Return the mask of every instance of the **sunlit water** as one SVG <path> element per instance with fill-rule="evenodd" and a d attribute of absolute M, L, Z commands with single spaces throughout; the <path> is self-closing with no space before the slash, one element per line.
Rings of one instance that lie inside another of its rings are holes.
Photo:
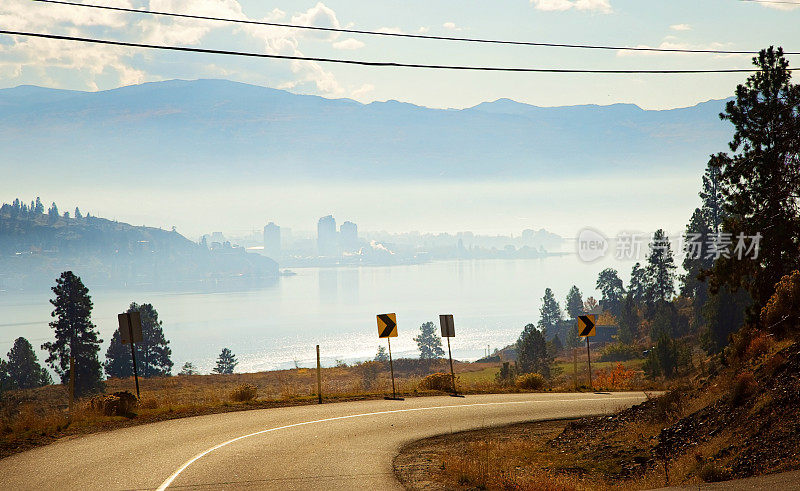
<path fill-rule="evenodd" d="M 423 322 L 432 321 L 438 325 L 438 313 L 451 313 L 455 315 L 456 337 L 452 339 L 453 356 L 460 359 L 475 359 L 484 355 L 487 345 L 493 350 L 514 342 L 525 324 L 536 322 L 544 288 L 551 287 L 561 304 L 569 288 L 575 283 L 587 296 L 596 295 L 594 288 L 598 272 L 609 265 L 619 268 L 621 277 L 627 280 L 631 264 L 603 262 L 585 264 L 573 255 L 541 259 L 444 261 L 410 266 L 344 268 L 307 268 L 295 270 L 297 276 L 283 277 L 270 286 L 248 291 L 208 292 L 95 291 L 88 284 L 94 303 L 93 319 L 103 337 L 102 356 L 117 325 L 116 314 L 125 310 L 131 301 L 152 303 L 159 313 L 172 349 L 176 373 L 184 362 L 191 361 L 203 372 L 209 372 L 223 346 L 231 348 L 240 361 L 237 371 L 246 372 L 294 366 L 311 366 L 314 361 L 316 344 L 321 345 L 323 365 L 331 365 L 337 360 L 351 361 L 373 357 L 379 345 L 386 342 L 377 338 L 376 313 L 397 312 L 400 336 L 391 340 L 394 356 L 418 356 L 413 339 Z M 0 293 L 0 355 L 4 358 L 17 336 L 26 336 L 36 348 L 51 338 L 49 292 L 27 293 Z M 42 362 L 45 354 L 39 350 L 39 358 Z"/>

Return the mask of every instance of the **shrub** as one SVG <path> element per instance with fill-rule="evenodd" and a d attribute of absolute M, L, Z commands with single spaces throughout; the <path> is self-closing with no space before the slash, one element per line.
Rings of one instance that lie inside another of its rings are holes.
<path fill-rule="evenodd" d="M 656 422 L 663 422 L 680 417 L 684 411 L 685 407 L 685 399 L 684 395 L 688 391 L 683 388 L 677 388 L 671 390 L 656 398 L 653 410 L 652 419 Z"/>
<path fill-rule="evenodd" d="M 450 374 L 441 372 L 437 372 L 427 376 L 419 383 L 419 388 L 425 390 L 435 390 L 448 392 L 453 390 L 452 378 Z"/>
<path fill-rule="evenodd" d="M 541 374 L 535 373 L 529 373 L 518 377 L 516 383 L 519 388 L 527 390 L 540 390 L 546 386 L 546 380 Z"/>
<path fill-rule="evenodd" d="M 755 378 L 751 372 L 742 372 L 736 376 L 731 392 L 731 400 L 733 405 L 740 405 L 756 391 L 757 385 Z"/>
<path fill-rule="evenodd" d="M 614 343 L 604 348 L 600 354 L 599 361 L 603 362 L 607 361 L 612 362 L 624 361 L 641 358 L 642 354 L 641 350 L 633 346 L 620 343 Z"/>
<path fill-rule="evenodd" d="M 510 362 L 503 362 L 503 363 L 499 371 L 495 377 L 497 384 L 501 386 L 510 386 L 515 384 L 516 376 L 516 366 L 514 365 L 512 366 Z"/>
<path fill-rule="evenodd" d="M 631 380 L 635 377 L 635 370 L 627 369 L 621 363 L 617 363 L 615 367 L 613 368 L 597 370 L 595 373 L 594 383 L 596 388 L 616 389 L 629 388 Z"/>
<path fill-rule="evenodd" d="M 698 473 L 699 477 L 705 482 L 720 482 L 729 479 L 728 473 L 722 468 L 717 465 L 713 462 L 708 462 L 702 465 Z"/>
<path fill-rule="evenodd" d="M 760 332 L 751 339 L 747 348 L 747 357 L 750 359 L 757 359 L 770 352 L 775 343 L 771 335 L 763 332 Z"/>
<path fill-rule="evenodd" d="M 253 385 L 249 384 L 241 384 L 234 389 L 230 394 L 230 399 L 235 402 L 246 402 L 251 401 L 255 399 L 257 395 L 257 387 Z"/>
<path fill-rule="evenodd" d="M 122 391 L 111 394 L 94 396 L 88 401 L 88 405 L 91 410 L 106 416 L 123 416 L 128 417 L 133 414 L 133 410 L 136 406 L 138 401 L 134 395 L 127 391 Z"/>
<path fill-rule="evenodd" d="M 373 388 L 378 380 L 379 373 L 385 369 L 385 365 L 383 362 L 375 361 L 366 361 L 357 366 L 360 372 L 361 372 L 363 388 L 368 391 Z"/>

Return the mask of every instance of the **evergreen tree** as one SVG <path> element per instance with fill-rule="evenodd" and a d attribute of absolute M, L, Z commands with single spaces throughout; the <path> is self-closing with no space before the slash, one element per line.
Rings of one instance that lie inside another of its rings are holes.
<path fill-rule="evenodd" d="M 567 295 L 565 304 L 567 313 L 570 319 L 575 319 L 583 313 L 583 304 L 582 295 L 579 289 L 573 285 Z"/>
<path fill-rule="evenodd" d="M 662 375 L 668 378 L 675 376 L 678 370 L 680 355 L 680 348 L 678 342 L 670 337 L 666 333 L 662 333 L 658 338 L 655 347 L 651 350 L 643 367 L 645 374 L 652 378 L 654 378 Z"/>
<path fill-rule="evenodd" d="M 540 309 L 540 318 L 538 322 L 538 327 L 543 333 L 554 330 L 559 322 L 562 320 L 562 313 L 559 305 L 555 298 L 554 294 L 550 288 L 546 288 L 542 301 L 542 305 Z"/>
<path fill-rule="evenodd" d="M 186 376 L 187 375 L 196 375 L 199 373 L 195 367 L 192 363 L 187 361 L 188 362 L 185 362 L 181 369 L 181 370 L 178 375 Z"/>
<path fill-rule="evenodd" d="M 759 234 L 769 235 L 759 242 L 758 260 L 752 260 L 752 255 L 741 260 L 733 253 L 730 258 L 720 257 L 715 263 L 712 279 L 712 288 L 716 289 L 722 284 L 727 284 L 732 291 L 742 286 L 749 292 L 753 302 L 749 314 L 754 322 L 774 291 L 774 286 L 783 276 L 800 267 L 800 208 L 797 203 L 800 192 L 800 139 L 797 132 L 800 127 L 800 85 L 792 84 L 790 71 L 782 49 L 771 48 L 762 51 L 752 60 L 758 70 L 749 77 L 744 85 L 738 85 L 735 92 L 735 100 L 728 102 L 721 118 L 732 123 L 735 130 L 729 146 L 732 154 L 720 154 L 713 163 L 720 171 L 719 179 L 726 206 L 723 230 L 731 235 L 735 243 L 738 236 L 753 237 Z"/>
<path fill-rule="evenodd" d="M 99 334 L 91 320 L 92 301 L 87 289 L 79 278 L 70 271 L 65 271 L 56 281 L 56 286 L 52 287 L 55 297 L 49 301 L 55 307 L 51 315 L 56 319 L 49 324 L 55 330 L 55 341 L 43 344 L 42 349 L 50 352 L 46 362 L 60 377 L 62 384 L 68 384 L 70 376 L 70 356 L 75 357 L 75 390 L 77 395 L 83 395 L 101 390 L 103 386 L 101 366 L 98 356 L 99 346 L 102 341 L 98 336 Z"/>
<path fill-rule="evenodd" d="M 32 346 L 28 340 L 23 337 L 19 337 L 15 342 L 8 354 L 7 371 L 14 387 L 20 389 L 27 389 L 39 387 L 52 384 L 52 379 L 49 373 L 45 368 L 41 367 Z"/>
<path fill-rule="evenodd" d="M 516 344 L 518 369 L 523 373 L 528 373 L 535 372 L 545 377 L 550 377 L 550 359 L 547 350 L 547 345 L 542 331 L 532 324 L 528 324 L 524 328 Z"/>
<path fill-rule="evenodd" d="M 44 206 L 39 197 L 37 197 L 35 201 L 34 213 L 39 214 L 39 215 L 44 213 Z"/>
<path fill-rule="evenodd" d="M 572 348 L 577 346 L 579 337 L 577 331 L 577 317 L 583 313 L 584 306 L 581 293 L 577 286 L 572 286 L 566 297 L 566 308 L 569 318 L 572 319 L 572 327 L 567 329 L 565 336 L 565 343 L 567 347 Z"/>
<path fill-rule="evenodd" d="M 609 311 L 616 316 L 619 312 L 622 300 L 625 293 L 622 280 L 620 279 L 616 270 L 612 268 L 607 268 L 599 273 L 596 288 L 601 291 L 602 297 L 600 303 L 603 309 Z"/>
<path fill-rule="evenodd" d="M 216 365 L 217 366 L 211 370 L 214 372 L 220 374 L 230 374 L 234 373 L 234 370 L 238 363 L 235 356 L 229 348 L 223 348 L 223 349 L 218 358 Z"/>
<path fill-rule="evenodd" d="M 659 229 L 654 233 L 653 238 L 650 244 L 650 252 L 648 256 L 647 274 L 649 279 L 651 291 L 649 296 L 655 301 L 667 301 L 671 299 L 674 294 L 675 289 L 674 285 L 676 268 L 669 240 L 663 229 Z"/>
<path fill-rule="evenodd" d="M 159 320 L 157 311 L 150 303 L 140 304 L 130 303 L 127 312 L 139 312 L 142 326 L 142 341 L 134 344 L 139 374 L 144 377 L 170 376 L 172 368 L 171 350 L 163 332 L 163 322 Z M 106 354 L 105 371 L 108 376 L 122 378 L 133 376 L 133 370 L 130 346 L 122 344 L 118 329 L 112 337 L 111 343 Z"/>
<path fill-rule="evenodd" d="M 9 390 L 13 390 L 15 387 L 12 379 L 8 371 L 8 363 L 4 360 L 0 359 L 0 395 Z"/>
<path fill-rule="evenodd" d="M 379 346 L 375 358 L 374 356 L 374 361 L 381 362 L 389 362 L 389 357 L 386 348 L 383 346 Z"/>
<path fill-rule="evenodd" d="M 639 316 L 637 310 L 637 303 L 634 299 L 633 294 L 629 292 L 623 301 L 617 320 L 618 323 L 617 340 L 624 344 L 632 344 L 639 334 Z"/>
<path fill-rule="evenodd" d="M 74 217 L 75 219 L 79 219 L 82 218 L 82 215 L 78 207 L 76 207 L 74 213 Z"/>
<path fill-rule="evenodd" d="M 697 327 L 702 323 L 702 309 L 708 298 L 708 285 L 703 275 L 713 266 L 713 259 L 707 254 L 706 247 L 712 234 L 707 221 L 707 214 L 698 208 L 693 214 L 685 232 L 686 254 L 683 261 L 683 267 L 686 273 L 680 277 L 681 283 L 681 294 L 693 299 L 694 322 Z"/>
<path fill-rule="evenodd" d="M 747 292 L 742 289 L 733 292 L 724 284 L 716 293 L 712 293 L 702 309 L 702 314 L 706 326 L 701 335 L 701 346 L 707 353 L 712 354 L 720 352 L 729 342 L 730 335 L 735 332 L 744 324 L 746 308 L 750 305 L 751 300 Z"/>
<path fill-rule="evenodd" d="M 642 268 L 639 262 L 636 262 L 632 268 L 629 284 L 628 293 L 634 303 L 641 306 L 647 299 L 648 282 L 646 268 Z"/>
<path fill-rule="evenodd" d="M 413 339 L 417 344 L 420 354 L 420 359 L 433 359 L 442 358 L 445 354 L 442 346 L 442 342 L 440 337 L 436 335 L 436 325 L 432 322 L 426 322 L 420 326 L 420 334 Z"/>
<path fill-rule="evenodd" d="M 726 158 L 725 154 L 712 155 L 708 163 L 704 174 L 702 178 L 702 188 L 699 195 L 703 203 L 702 209 L 703 215 L 703 221 L 708 225 L 709 233 L 720 233 L 720 226 L 724 217 L 724 197 L 720 183 L 720 165 L 724 163 Z"/>

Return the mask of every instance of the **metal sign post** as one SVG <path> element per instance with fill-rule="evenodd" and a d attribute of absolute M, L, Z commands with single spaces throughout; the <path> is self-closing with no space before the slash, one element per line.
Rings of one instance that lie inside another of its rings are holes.
<path fill-rule="evenodd" d="M 321 380 L 321 375 L 320 352 L 320 346 L 316 344 L 317 366 L 317 374 L 318 396 L 318 404 L 322 404 Z"/>
<path fill-rule="evenodd" d="M 393 368 L 393 360 L 391 350 L 391 346 L 390 337 L 398 337 L 396 314 L 393 313 L 376 315 L 377 321 L 379 338 L 387 338 L 388 346 L 393 393 L 391 398 L 386 397 L 386 399 L 395 400 L 404 400 L 397 397 L 394 375 Z"/>
<path fill-rule="evenodd" d="M 138 377 L 138 370 L 136 360 L 134 343 L 143 341 L 140 312 L 131 312 L 129 313 L 118 314 L 118 319 L 120 331 L 120 336 L 122 344 L 130 344 L 132 357 L 133 368 L 135 380 L 137 399 L 141 398 Z"/>
<path fill-rule="evenodd" d="M 590 355 L 589 337 L 596 335 L 597 314 L 588 314 L 586 315 L 582 315 L 578 317 L 579 325 L 579 336 L 586 338 L 587 358 L 589 381 L 589 385 L 590 389 L 593 389 Z"/>
<path fill-rule="evenodd" d="M 455 336 L 454 319 L 452 314 L 441 314 L 440 319 L 441 335 L 447 339 L 449 360 L 452 382 L 453 396 L 458 396 L 456 385 L 456 379 L 454 373 L 453 361 L 451 351 L 450 338 Z"/>

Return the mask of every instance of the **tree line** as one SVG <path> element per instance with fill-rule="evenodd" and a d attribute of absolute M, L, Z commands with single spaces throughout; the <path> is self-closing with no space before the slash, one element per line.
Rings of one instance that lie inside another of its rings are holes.
<path fill-rule="evenodd" d="M 62 384 L 68 384 L 71 376 L 70 359 L 74 359 L 75 391 L 78 396 L 100 392 L 104 389 L 103 372 L 109 378 L 125 378 L 133 376 L 133 369 L 130 345 L 123 345 L 118 329 L 114 333 L 102 364 L 99 359 L 100 346 L 103 341 L 91 318 L 93 305 L 89 291 L 80 278 L 69 270 L 60 275 L 52 289 L 55 297 L 49 301 L 53 307 L 51 316 L 55 319 L 48 324 L 54 331 L 54 340 L 45 343 L 40 347 L 48 353 L 45 363 L 57 374 Z M 139 312 L 142 326 L 142 342 L 133 343 L 139 375 L 146 378 L 170 376 L 173 369 L 172 352 L 163 330 L 163 323 L 153 305 L 148 303 L 138 304 L 134 302 L 128 307 L 127 312 Z M 15 342 L 5 361 L 0 358 L 0 392 L 16 389 L 27 389 L 50 385 L 53 381 L 47 369 L 41 366 L 31 344 L 21 336 Z M 230 349 L 224 348 L 220 354 L 213 372 L 221 374 L 233 373 L 238 361 Z M 188 361 L 182 368 L 180 375 L 198 374 L 193 364 Z"/>

